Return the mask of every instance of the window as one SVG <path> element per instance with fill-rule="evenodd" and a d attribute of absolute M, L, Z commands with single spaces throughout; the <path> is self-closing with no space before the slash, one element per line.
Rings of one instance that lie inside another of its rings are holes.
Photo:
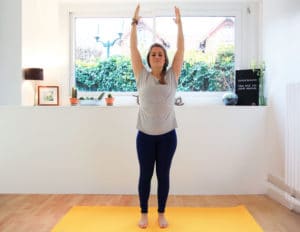
<path fill-rule="evenodd" d="M 136 91 L 135 82 L 131 67 L 129 48 L 129 44 L 131 24 L 131 18 L 97 18 L 75 17 L 75 60 L 73 64 L 74 68 L 76 87 L 81 91 L 87 91 L 96 92 L 103 91 L 132 92 Z M 185 46 L 185 54 L 184 63 L 181 76 L 179 82 L 178 90 L 190 92 L 196 91 L 222 91 L 233 90 L 234 86 L 235 48 L 235 17 L 217 17 L 182 17 L 182 21 L 184 26 Z M 142 57 L 145 58 L 149 47 L 154 42 L 160 42 L 167 48 L 169 59 L 172 60 L 176 49 L 176 42 L 177 28 L 172 17 L 155 17 L 153 18 L 143 18 L 138 27 L 138 33 L 139 47 Z"/>
<path fill-rule="evenodd" d="M 232 90 L 234 87 L 234 59 L 235 17 L 183 17 L 182 22 L 184 27 L 185 47 L 185 52 L 184 63 L 179 81 L 178 91 L 193 91 L 223 91 Z M 176 39 L 177 32 L 176 27 L 170 27 L 171 17 L 158 17 L 155 24 L 157 34 L 168 48 L 168 51 L 171 61 L 176 49 Z"/>
<path fill-rule="evenodd" d="M 75 60 L 74 64 L 75 74 L 75 83 L 77 88 L 81 91 L 89 91 L 93 92 L 106 91 L 131 92 L 136 90 L 134 77 L 131 68 L 129 48 L 129 35 L 131 23 L 131 18 L 75 18 L 75 29 L 76 33 L 75 40 Z"/>

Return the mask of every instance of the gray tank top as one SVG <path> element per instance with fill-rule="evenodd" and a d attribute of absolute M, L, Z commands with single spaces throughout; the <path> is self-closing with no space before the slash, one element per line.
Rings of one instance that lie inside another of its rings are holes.
<path fill-rule="evenodd" d="M 177 83 L 175 75 L 172 68 L 168 69 L 166 73 L 165 78 L 166 84 L 160 84 L 158 80 L 148 71 L 144 68 L 141 73 L 138 79 L 137 84 L 137 88 L 139 95 L 139 100 L 140 104 L 139 108 L 137 124 L 137 129 L 147 134 L 152 135 L 160 135 L 168 132 L 178 127 L 175 115 L 174 104 L 176 91 L 177 87 Z"/>

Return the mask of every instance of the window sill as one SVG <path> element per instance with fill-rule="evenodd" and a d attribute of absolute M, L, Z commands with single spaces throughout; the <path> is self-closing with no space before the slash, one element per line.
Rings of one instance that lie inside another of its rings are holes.
<path fill-rule="evenodd" d="M 225 92 L 177 92 L 176 94 L 176 98 L 181 97 L 183 105 L 182 106 L 221 106 L 225 106 L 222 100 L 223 94 L 224 96 Z M 131 107 L 138 106 L 136 96 L 139 95 L 135 92 L 131 92 L 133 93 L 112 93 L 115 98 L 114 106 L 119 107 L 127 107 L 127 106 Z M 99 105 L 94 105 L 96 106 L 90 105 L 78 105 L 75 107 L 106 107 L 105 101 L 103 98 Z M 181 106 L 177 106 L 177 107 L 181 107 Z M 94 97 L 97 95 L 93 96 Z"/>

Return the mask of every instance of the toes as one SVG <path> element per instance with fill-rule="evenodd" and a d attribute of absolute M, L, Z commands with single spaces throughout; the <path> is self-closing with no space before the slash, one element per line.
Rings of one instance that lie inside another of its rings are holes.
<path fill-rule="evenodd" d="M 143 229 L 147 228 L 147 224 L 145 224 L 139 223 L 139 227 Z"/>
<path fill-rule="evenodd" d="M 164 218 L 159 218 L 158 223 L 161 229 L 162 228 L 167 228 L 168 227 L 168 223 L 166 219 Z"/>
<path fill-rule="evenodd" d="M 142 215 L 140 220 L 138 224 L 139 227 L 143 229 L 147 228 L 148 224 L 148 220 L 146 215 Z"/>
<path fill-rule="evenodd" d="M 168 227 L 168 223 L 158 223 L 160 224 L 160 228 L 167 228 Z"/>

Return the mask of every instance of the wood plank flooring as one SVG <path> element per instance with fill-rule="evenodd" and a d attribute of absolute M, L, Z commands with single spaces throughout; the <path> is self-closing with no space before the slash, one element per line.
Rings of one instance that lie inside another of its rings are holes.
<path fill-rule="evenodd" d="M 0 194 L 0 232 L 49 232 L 51 229 L 72 206 L 79 205 L 90 205 L 129 206 L 139 206 L 138 196 L 134 195 L 91 195 L 69 194 L 57 195 L 47 194 L 43 195 L 29 194 Z M 168 206 L 211 207 L 228 207 L 244 204 L 265 232 L 300 232 L 300 215 L 293 212 L 277 203 L 264 195 L 237 195 L 215 196 L 187 196 L 169 195 Z M 150 196 L 150 206 L 156 206 L 156 196 Z M 139 216 L 137 212 L 137 221 Z"/>

